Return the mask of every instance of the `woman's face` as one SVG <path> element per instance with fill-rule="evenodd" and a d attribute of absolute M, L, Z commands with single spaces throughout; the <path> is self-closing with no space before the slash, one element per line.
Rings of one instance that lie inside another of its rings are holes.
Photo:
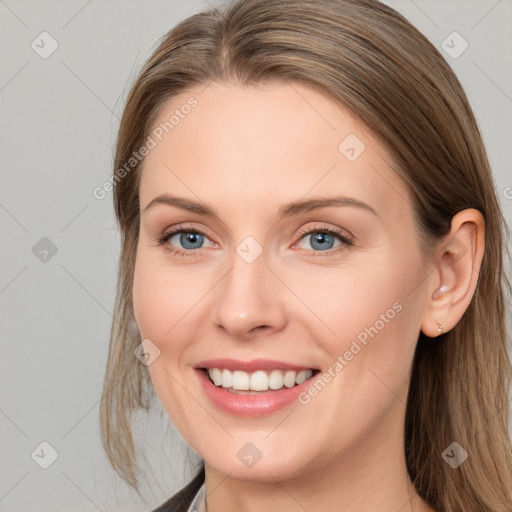
<path fill-rule="evenodd" d="M 210 468 L 245 480 L 274 481 L 305 474 L 330 464 L 364 464 L 389 452 L 403 449 L 403 422 L 411 364 L 426 302 L 427 273 L 413 216 L 411 196 L 403 180 L 386 164 L 387 152 L 348 112 L 320 93 L 299 84 L 244 87 L 214 83 L 205 88 L 197 88 L 174 98 L 159 115 L 143 167 L 140 185 L 141 218 L 133 290 L 135 316 L 151 362 L 148 367 L 158 397 L 178 430 Z"/>

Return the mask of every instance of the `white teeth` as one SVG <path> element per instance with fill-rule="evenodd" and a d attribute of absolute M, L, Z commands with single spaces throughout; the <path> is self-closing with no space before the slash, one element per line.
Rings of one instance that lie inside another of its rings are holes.
<path fill-rule="evenodd" d="M 222 373 L 220 369 L 216 368 L 212 368 L 209 373 L 213 381 L 216 386 L 220 386 L 222 383 Z"/>
<path fill-rule="evenodd" d="M 269 379 L 267 375 L 264 371 L 257 371 L 252 373 L 250 377 L 249 384 L 250 389 L 254 391 L 264 391 L 268 389 L 269 385 Z"/>
<path fill-rule="evenodd" d="M 270 373 L 268 380 L 268 387 L 273 390 L 281 389 L 284 385 L 283 380 L 283 375 L 281 371 L 279 370 L 272 370 Z"/>
<path fill-rule="evenodd" d="M 221 383 L 223 387 L 228 388 L 232 387 L 232 372 L 226 369 L 225 369 L 223 370 L 222 371 L 222 381 Z M 211 371 L 211 370 L 212 369 L 208 370 Z M 211 373 L 210 376 L 211 378 Z"/>
<path fill-rule="evenodd" d="M 296 383 L 299 384 L 303 383 L 306 380 L 311 376 L 311 372 L 308 376 L 308 372 L 310 372 L 310 370 L 303 370 L 299 372 L 298 373 L 296 377 Z"/>
<path fill-rule="evenodd" d="M 295 385 L 296 373 L 297 372 L 289 370 L 285 374 L 283 380 L 285 386 L 289 388 L 293 387 Z"/>
<path fill-rule="evenodd" d="M 233 389 L 240 390 L 249 390 L 249 384 L 250 376 L 246 372 L 240 371 L 234 371 L 232 375 L 233 376 L 232 381 L 232 385 Z M 228 371 L 227 369 L 223 371 Z"/>
<path fill-rule="evenodd" d="M 313 375 L 313 370 L 302 370 L 298 372 L 291 370 L 273 370 L 268 372 L 261 370 L 254 372 L 250 374 L 246 372 L 237 370 L 232 372 L 228 369 L 210 368 L 208 373 L 214 384 L 219 387 L 228 388 L 233 388 L 234 390 L 257 391 L 277 390 L 285 387 L 289 388 L 301 384 L 308 379 Z"/>

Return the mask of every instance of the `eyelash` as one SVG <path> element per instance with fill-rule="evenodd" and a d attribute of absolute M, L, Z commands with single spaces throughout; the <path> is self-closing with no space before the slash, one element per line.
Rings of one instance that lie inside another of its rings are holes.
<path fill-rule="evenodd" d="M 159 246 L 165 246 L 164 248 L 168 251 L 179 256 L 195 256 L 199 249 L 191 250 L 187 250 L 177 249 L 168 245 L 165 245 L 168 241 L 171 238 L 177 234 L 184 233 L 195 233 L 200 234 L 208 238 L 208 236 L 202 231 L 198 229 L 188 228 L 183 228 L 179 227 L 167 234 L 164 234 L 157 242 Z"/>
<path fill-rule="evenodd" d="M 353 245 L 353 241 L 349 238 L 343 234 L 341 230 L 327 226 L 320 227 L 310 228 L 307 229 L 305 228 L 299 231 L 299 241 L 305 236 L 313 233 L 317 233 L 328 234 L 332 235 L 336 238 L 342 243 L 339 247 L 332 249 L 321 251 L 308 250 L 309 255 L 313 257 L 325 257 L 333 254 Z"/>
<path fill-rule="evenodd" d="M 343 244 L 337 248 L 322 251 L 306 250 L 312 257 L 326 257 L 321 253 L 325 253 L 328 256 L 353 245 L 353 241 L 344 235 L 342 231 L 328 226 L 323 226 L 319 228 L 302 229 L 299 233 L 299 240 L 310 234 L 315 233 L 329 234 L 335 236 Z M 196 233 L 208 238 L 206 234 L 200 230 L 195 228 L 178 227 L 170 233 L 165 234 L 157 240 L 158 246 L 165 246 L 165 250 L 179 256 L 196 256 L 200 249 L 188 250 L 177 249 L 168 245 L 164 245 L 174 236 L 183 233 Z"/>

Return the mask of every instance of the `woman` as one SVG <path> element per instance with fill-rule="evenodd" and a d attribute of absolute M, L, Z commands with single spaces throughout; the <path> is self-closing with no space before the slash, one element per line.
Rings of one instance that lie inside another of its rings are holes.
<path fill-rule="evenodd" d="M 202 510 L 489 511 L 512 511 L 511 445 L 507 427 L 510 372 L 504 320 L 507 282 L 503 272 L 504 223 L 495 194 L 488 160 L 471 108 L 456 77 L 435 48 L 398 13 L 374 0 L 238 0 L 220 11 L 214 9 L 188 18 L 166 34 L 131 88 L 120 127 L 113 175 L 115 208 L 122 236 L 118 293 L 101 411 L 104 446 L 115 469 L 135 488 L 138 484 L 130 417 L 135 410 L 147 407 L 154 391 L 177 429 L 203 461 L 194 480 L 157 510 L 162 511 Z"/>

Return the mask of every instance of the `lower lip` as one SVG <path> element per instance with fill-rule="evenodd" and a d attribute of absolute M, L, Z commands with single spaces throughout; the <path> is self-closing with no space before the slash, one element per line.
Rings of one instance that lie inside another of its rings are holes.
<path fill-rule="evenodd" d="M 202 385 L 203 389 L 208 397 L 214 405 L 223 411 L 238 416 L 260 416 L 270 414 L 282 409 L 289 405 L 298 399 L 298 395 L 302 392 L 310 385 L 310 381 L 315 375 L 301 384 L 290 388 L 284 388 L 278 391 L 262 392 L 256 395 L 234 394 L 214 385 L 203 370 L 196 370 Z"/>

